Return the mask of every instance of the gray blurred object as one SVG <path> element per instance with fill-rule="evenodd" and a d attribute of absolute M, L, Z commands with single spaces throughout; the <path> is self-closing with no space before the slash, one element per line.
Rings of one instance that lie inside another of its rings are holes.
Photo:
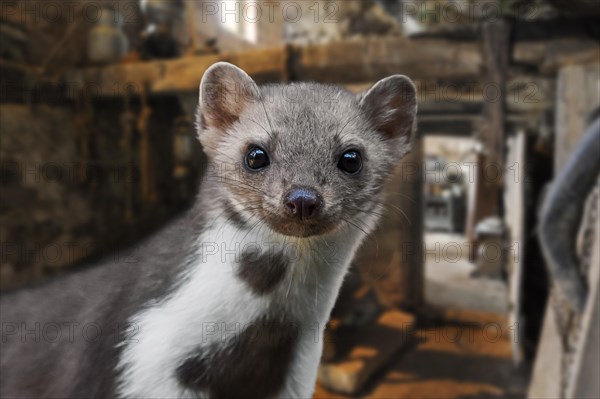
<path fill-rule="evenodd" d="M 446 160 L 440 157 L 428 157 L 426 164 L 427 173 L 426 178 L 425 205 L 425 226 L 428 231 L 441 231 L 455 233 L 463 231 L 466 214 L 466 195 L 462 180 L 459 175 L 449 175 L 444 169 L 446 164 Z"/>
<path fill-rule="evenodd" d="M 24 24 L 13 23 L 10 21 L 0 20 L 0 59 L 22 63 L 27 62 L 27 47 L 28 33 Z"/>
<path fill-rule="evenodd" d="M 146 21 L 146 28 L 142 35 L 143 42 L 142 51 L 142 58 L 146 59 L 163 58 L 175 58 L 183 53 L 183 49 L 186 45 L 187 39 L 185 29 L 185 22 L 184 17 L 185 5 L 182 0 L 142 0 L 140 6 Z"/>
<path fill-rule="evenodd" d="M 540 213 L 539 240 L 551 280 L 552 289 L 529 391 L 529 398 L 554 396 L 572 399 L 600 397 L 600 382 L 597 377 L 598 369 L 600 318 L 600 243 L 598 239 L 600 228 L 598 221 L 598 194 L 600 166 L 600 108 L 596 108 L 583 135 L 575 135 L 580 138 L 567 160 L 559 164 L 558 172 L 547 193 Z M 578 133 L 572 129 L 565 132 Z"/>
<path fill-rule="evenodd" d="M 505 257 L 505 247 L 504 243 L 505 235 L 505 227 L 502 221 L 499 217 L 494 216 L 483 219 L 476 227 L 475 232 L 476 239 L 479 243 L 473 276 L 478 277 L 501 278 L 503 274 Z"/>
<path fill-rule="evenodd" d="M 96 64 L 106 64 L 116 62 L 122 58 L 128 52 L 128 41 L 126 36 L 122 29 L 123 20 L 119 12 L 109 6 L 103 6 L 100 10 L 99 18 L 95 25 L 89 32 L 87 47 L 89 61 Z"/>
<path fill-rule="evenodd" d="M 140 3 L 140 7 L 142 12 L 149 22 L 158 24 L 161 23 L 166 23 L 170 24 L 182 18 L 183 11 L 185 7 L 183 0 L 142 0 Z"/>
<path fill-rule="evenodd" d="M 549 273 L 552 278 L 557 295 L 562 300 L 574 311 L 579 313 L 583 308 L 587 292 L 578 264 L 576 253 L 576 239 L 583 212 L 585 200 L 593 188 L 600 172 L 600 114 L 592 123 L 570 159 L 552 184 L 542 207 L 540 220 L 539 237 Z"/>

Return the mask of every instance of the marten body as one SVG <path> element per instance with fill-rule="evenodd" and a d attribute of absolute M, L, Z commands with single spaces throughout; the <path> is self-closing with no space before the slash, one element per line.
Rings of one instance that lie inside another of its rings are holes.
<path fill-rule="evenodd" d="M 340 88 L 314 84 L 274 85 L 258 89 L 248 75 L 230 64 L 217 63 L 207 71 L 202 81 L 198 122 L 199 138 L 209 158 L 209 168 L 196 202 L 190 210 L 135 249 L 90 268 L 33 289 L 2 297 L 2 397 L 103 397 L 310 398 L 313 392 L 322 346 L 322 333 L 346 272 L 357 248 L 375 225 L 382 212 L 382 184 L 398 160 L 409 150 L 410 136 L 416 112 L 415 89 L 407 77 L 395 76 L 382 80 L 364 95 L 356 96 Z M 28 331 L 38 327 L 40 331 L 38 343 Z M 55 325 L 60 326 L 61 338 L 53 342 Z"/>

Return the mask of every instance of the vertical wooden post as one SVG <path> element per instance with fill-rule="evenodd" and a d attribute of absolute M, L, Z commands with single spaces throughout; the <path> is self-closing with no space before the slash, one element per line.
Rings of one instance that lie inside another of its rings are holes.
<path fill-rule="evenodd" d="M 424 304 L 425 287 L 424 250 L 424 218 L 423 197 L 424 142 L 424 137 L 416 137 L 413 150 L 400 166 L 401 170 L 401 179 L 394 192 L 390 194 L 399 208 L 404 211 L 410 223 L 401 223 L 398 227 L 401 245 L 400 249 L 402 262 L 400 268 L 399 292 L 400 296 L 398 303 L 409 309 L 416 309 Z"/>
<path fill-rule="evenodd" d="M 483 22 L 481 29 L 481 47 L 484 63 L 483 94 L 484 101 L 483 120 L 480 133 L 484 151 L 478 157 L 476 179 L 473 196 L 470 201 L 467 224 L 467 239 L 472 242 L 476 241 L 474 231 L 477 224 L 484 218 L 498 214 L 499 197 L 502 178 L 505 139 L 504 135 L 506 79 L 506 71 L 508 67 L 509 43 L 509 25 L 503 20 Z"/>
<path fill-rule="evenodd" d="M 468 242 L 475 242 L 475 228 L 480 221 L 487 217 L 498 214 L 498 204 L 499 188 L 494 181 L 499 179 L 502 171 L 496 171 L 496 163 L 490 162 L 490 158 L 486 154 L 477 153 L 474 168 L 474 186 L 469 194 L 468 205 L 468 211 L 466 229 L 466 234 Z"/>
<path fill-rule="evenodd" d="M 591 111 L 600 104 L 600 79 L 598 75 L 600 68 L 599 63 L 592 63 L 588 65 L 579 65 L 565 66 L 560 70 L 557 85 L 557 97 L 555 147 L 555 175 L 565 164 L 580 140 L 587 127 L 587 119 Z"/>
<path fill-rule="evenodd" d="M 385 189 L 387 196 L 385 202 L 386 211 L 376 231 L 367 239 L 357 257 L 357 261 L 362 277 L 373 286 L 380 302 L 385 306 L 412 310 L 422 305 L 424 298 L 423 231 L 423 214 L 422 205 L 423 187 L 422 183 L 423 169 L 423 138 L 416 137 L 412 152 L 406 156 L 386 184 Z"/>
<path fill-rule="evenodd" d="M 487 158 L 487 163 L 494 163 L 502 170 L 504 151 L 504 135 L 506 79 L 506 73 L 508 66 L 509 44 L 509 26 L 504 20 L 489 22 L 484 22 L 482 26 L 482 39 L 481 44 L 485 68 L 484 79 L 484 108 L 485 128 L 483 138 L 483 142 Z"/>

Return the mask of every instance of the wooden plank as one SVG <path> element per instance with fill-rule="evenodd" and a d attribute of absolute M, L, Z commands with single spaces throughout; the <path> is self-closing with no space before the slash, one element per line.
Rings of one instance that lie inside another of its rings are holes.
<path fill-rule="evenodd" d="M 64 78 L 73 96 L 77 89 L 83 87 L 93 96 L 121 96 L 131 89 L 135 93 L 139 93 L 141 87 L 147 84 L 149 88 L 149 94 L 176 94 L 186 92 L 197 92 L 202 75 L 213 63 L 220 61 L 226 61 L 237 65 L 243 69 L 259 83 L 283 81 L 287 79 L 288 50 L 284 47 L 255 50 L 240 53 L 183 57 L 173 60 L 166 60 L 114 65 L 73 70 L 66 73 Z"/>
<path fill-rule="evenodd" d="M 507 257 L 509 300 L 509 325 L 514 326 L 522 325 L 521 303 L 523 267 L 524 254 L 526 250 L 525 246 L 525 230 L 530 231 L 525 226 L 526 215 L 525 192 L 526 175 L 525 168 L 527 164 L 526 153 L 526 135 L 524 131 L 520 131 L 508 140 L 507 164 L 504 172 L 506 177 L 505 182 L 504 203 L 511 205 L 505 207 L 505 215 L 504 219 L 507 227 L 508 237 L 508 247 L 512 250 L 508 251 Z M 511 337 L 513 357 L 513 361 L 518 365 L 522 360 L 522 329 L 516 328 L 509 329 Z"/>
<path fill-rule="evenodd" d="M 554 77 L 551 78 L 528 74 L 520 74 L 507 77 L 505 103 L 507 113 L 528 113 L 532 112 L 537 113 L 554 109 L 556 94 L 556 82 Z"/>
<path fill-rule="evenodd" d="M 153 84 L 153 92 L 158 93 L 168 93 L 197 90 L 202 76 L 206 70 L 214 63 L 218 61 L 226 61 L 238 66 L 245 71 L 259 83 L 287 81 L 287 54 L 284 47 L 279 48 L 255 50 L 247 52 L 225 55 L 214 55 L 185 58 L 166 63 L 164 76 Z"/>
<path fill-rule="evenodd" d="M 414 136 L 412 150 L 394 170 L 393 174 L 385 182 L 384 191 L 386 195 L 383 205 L 384 216 L 373 233 L 366 239 L 366 243 L 358 251 L 355 261 L 363 277 L 374 289 L 380 303 L 387 307 L 413 310 L 421 306 L 424 300 L 424 271 L 422 235 L 423 227 L 422 201 L 423 191 L 422 179 L 423 151 L 423 138 Z"/>
<path fill-rule="evenodd" d="M 454 81 L 442 82 L 432 79 L 412 79 L 416 86 L 420 117 L 428 113 L 437 114 L 470 112 L 480 115 L 484 100 L 489 96 L 493 96 L 494 89 L 487 89 L 481 79 L 474 79 L 466 82 Z M 555 79 L 527 74 L 515 74 L 507 78 L 505 102 L 507 113 L 522 113 L 539 112 L 552 109 L 555 103 Z M 354 93 L 360 93 L 370 88 L 376 82 L 354 83 L 343 85 L 350 91 Z"/>
<path fill-rule="evenodd" d="M 178 93 L 188 91 L 197 91 L 203 74 L 210 66 L 219 61 L 223 61 L 224 57 L 217 55 L 209 55 L 205 56 L 198 56 L 182 58 L 164 63 L 161 71 L 161 75 L 155 80 L 151 82 L 151 91 L 156 94 L 163 93 Z"/>
<path fill-rule="evenodd" d="M 486 165 L 489 165 L 486 155 L 479 151 L 476 156 L 475 174 L 473 186 L 468 195 L 468 207 L 466 229 L 466 236 L 468 241 L 472 243 L 476 243 L 475 233 L 475 229 L 478 222 L 482 220 L 487 216 L 494 215 L 497 210 L 498 200 L 498 189 L 489 189 L 496 186 L 497 175 L 495 174 L 498 170 L 493 167 L 486 171 Z M 472 247 L 473 252 L 469 255 L 474 256 L 476 248 Z"/>
<path fill-rule="evenodd" d="M 539 67 L 541 71 L 550 74 L 556 73 L 561 67 L 573 64 L 598 63 L 600 60 L 600 47 L 597 42 L 590 39 L 572 38 L 559 39 L 540 41 L 518 42 L 513 46 L 512 58 L 514 62 Z"/>
<path fill-rule="evenodd" d="M 145 84 L 150 84 L 150 94 L 166 94 L 197 90 L 201 76 L 209 66 L 218 61 L 232 62 L 245 70 L 259 83 L 285 81 L 290 77 L 297 80 L 310 80 L 343 83 L 374 81 L 396 73 L 404 73 L 415 79 L 476 79 L 480 72 L 482 61 L 477 45 L 470 43 L 453 43 L 441 40 L 426 40 L 414 41 L 404 38 L 363 38 L 344 41 L 331 44 L 257 49 L 239 53 L 183 57 L 178 59 L 122 64 L 73 70 L 66 73 L 64 79 L 74 94 L 79 87 L 89 88 L 91 95 L 104 96 L 119 96 L 132 89 L 136 91 Z"/>
<path fill-rule="evenodd" d="M 293 48 L 293 58 L 292 75 L 294 79 L 346 83 L 374 81 L 393 74 L 402 73 L 414 78 L 447 79 L 472 78 L 478 76 L 481 70 L 482 60 L 477 44 L 468 43 L 454 43 L 442 40 L 423 40 L 415 41 L 400 37 L 382 37 L 380 38 L 359 38 L 322 45 L 297 46 Z"/>
<path fill-rule="evenodd" d="M 94 67 L 68 71 L 63 78 L 67 86 L 69 96 L 73 97 L 77 94 L 78 90 L 83 89 L 89 95 L 93 97 L 101 97 L 122 96 L 129 92 L 135 93 L 139 94 L 144 86 L 149 82 L 153 82 L 161 77 L 164 63 L 163 61 L 156 61 L 154 62 L 143 62 L 127 64 L 120 64 L 101 67 Z"/>
<path fill-rule="evenodd" d="M 557 94 L 556 128 L 555 143 L 556 152 L 555 159 L 555 171 L 560 170 L 571 155 L 586 128 L 586 121 L 590 112 L 600 104 L 600 94 L 598 90 L 600 86 L 600 63 L 590 65 L 570 66 L 561 69 L 558 77 Z"/>
<path fill-rule="evenodd" d="M 414 316 L 398 311 L 392 310 L 384 313 L 373 323 L 369 324 L 352 334 L 348 334 L 344 338 L 356 343 L 342 359 L 334 362 L 321 364 L 318 371 L 319 382 L 326 388 L 335 392 L 350 394 L 355 394 L 361 390 L 375 373 L 381 369 L 400 349 L 406 345 L 415 327 L 415 321 Z"/>

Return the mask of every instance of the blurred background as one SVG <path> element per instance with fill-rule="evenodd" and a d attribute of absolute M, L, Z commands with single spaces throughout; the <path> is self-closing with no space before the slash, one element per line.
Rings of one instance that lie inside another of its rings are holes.
<path fill-rule="evenodd" d="M 388 214 L 358 254 L 329 323 L 315 398 L 519 398 L 600 397 L 600 336 L 598 188 L 598 146 L 580 145 L 600 106 L 600 3 L 596 0 L 444 0 L 278 1 L 246 0 L 206 1 L 69 1 L 4 1 L 0 2 L 0 290 L 6 292 L 72 270 L 81 262 L 118 251 L 151 233 L 190 204 L 200 183 L 205 160 L 193 130 L 199 83 L 204 71 L 217 60 L 232 62 L 247 71 L 258 83 L 312 81 L 340 84 L 358 93 L 387 75 L 402 73 L 414 79 L 418 89 L 419 115 L 414 149 L 386 185 Z M 551 287 L 562 284 L 560 269 L 564 265 L 549 258 L 555 248 L 572 256 L 586 306 L 576 310 L 553 298 Z M 582 215 L 554 228 L 573 207 Z M 556 191 L 574 193 L 565 203 L 556 198 Z M 543 200 L 554 205 L 550 217 L 542 211 Z M 539 242 L 544 228 L 549 242 Z"/>

